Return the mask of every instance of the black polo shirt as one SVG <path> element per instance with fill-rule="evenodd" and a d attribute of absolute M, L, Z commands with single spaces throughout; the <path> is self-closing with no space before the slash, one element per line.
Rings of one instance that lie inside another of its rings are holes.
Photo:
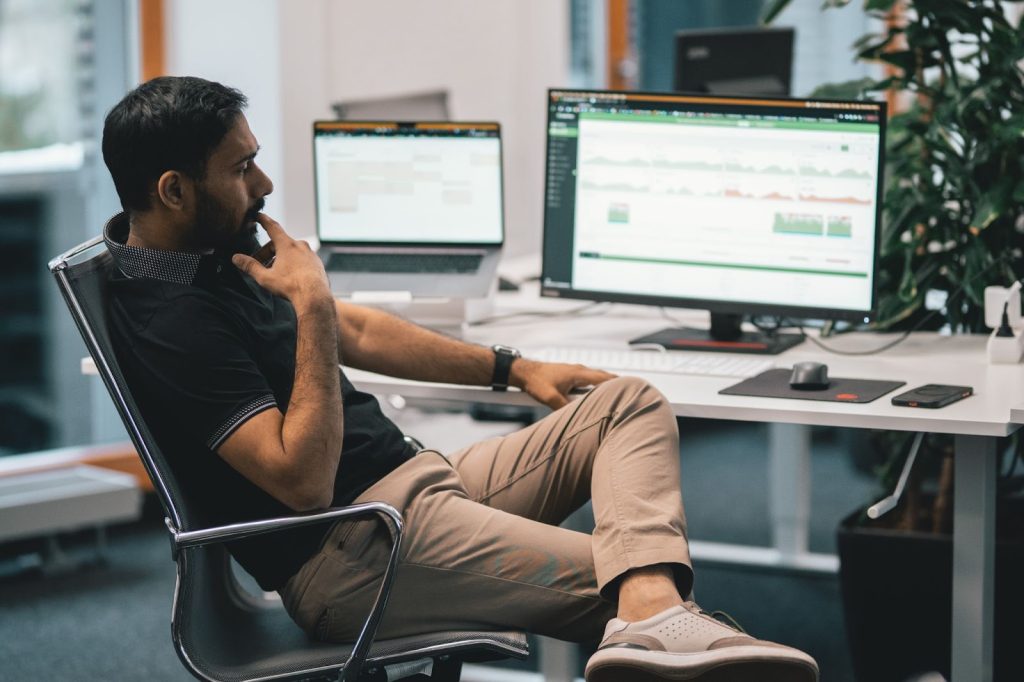
<path fill-rule="evenodd" d="M 287 410 L 295 374 L 296 318 L 291 303 L 266 291 L 232 265 L 228 256 L 151 250 L 127 246 L 128 217 L 120 213 L 105 226 L 105 241 L 117 265 L 110 279 L 110 330 L 119 363 L 141 412 L 184 492 L 217 524 L 288 515 L 294 512 L 237 472 L 215 453 L 220 444 L 251 416 L 268 409 Z M 334 485 L 333 506 L 346 504 L 414 454 L 397 427 L 381 411 L 374 397 L 356 390 L 340 369 L 344 420 L 342 454 Z M 323 524 L 263 535 L 228 545 L 232 554 L 266 591 L 279 589 L 318 549 L 328 529 Z"/>

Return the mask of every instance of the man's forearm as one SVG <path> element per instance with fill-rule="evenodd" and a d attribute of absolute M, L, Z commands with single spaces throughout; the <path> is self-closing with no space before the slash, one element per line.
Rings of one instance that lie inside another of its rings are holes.
<path fill-rule="evenodd" d="M 337 312 L 340 325 L 339 346 L 342 363 L 351 367 L 412 380 L 473 385 L 488 385 L 494 376 L 495 354 L 491 349 L 453 339 L 422 328 L 381 311 L 345 303 L 338 301 Z M 521 389 L 542 404 L 557 410 L 569 402 L 571 391 L 576 388 L 594 385 L 615 377 L 609 373 L 576 365 L 540 362 L 520 357 L 512 362 L 507 384 Z"/>
<path fill-rule="evenodd" d="M 346 366 L 413 380 L 478 385 L 490 384 L 494 365 L 494 354 L 490 349 L 447 337 L 378 310 L 339 304 L 338 309 L 342 330 L 340 338 L 341 360 Z"/>
<path fill-rule="evenodd" d="M 296 366 L 293 386 L 282 428 L 282 444 L 287 454 L 295 458 L 294 463 L 306 471 L 316 471 L 321 480 L 334 480 L 340 456 L 343 436 L 343 413 L 339 381 L 337 340 L 338 330 L 336 311 L 330 297 L 320 297 L 308 302 L 301 302 L 295 305 L 297 319 Z"/>

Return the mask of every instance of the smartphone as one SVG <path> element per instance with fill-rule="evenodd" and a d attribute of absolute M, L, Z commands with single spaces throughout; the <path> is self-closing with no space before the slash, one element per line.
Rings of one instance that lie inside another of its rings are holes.
<path fill-rule="evenodd" d="M 891 399 L 892 405 L 927 408 L 939 408 L 967 397 L 973 394 L 973 388 L 969 386 L 962 386 L 927 384 L 895 396 Z"/>
<path fill-rule="evenodd" d="M 268 242 L 251 255 L 256 260 L 266 267 L 271 267 L 276 257 L 274 246 L 272 242 Z"/>

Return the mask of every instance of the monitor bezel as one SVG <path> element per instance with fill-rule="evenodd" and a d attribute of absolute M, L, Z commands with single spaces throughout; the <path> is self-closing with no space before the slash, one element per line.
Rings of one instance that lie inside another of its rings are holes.
<path fill-rule="evenodd" d="M 694 60 L 686 59 L 683 47 L 690 47 L 689 42 L 704 39 L 716 40 L 734 38 L 749 38 L 751 42 L 762 38 L 766 41 L 760 44 L 754 43 L 752 48 L 756 51 L 769 45 L 773 48 L 785 43 L 787 49 L 787 72 L 785 80 L 786 92 L 791 95 L 793 78 L 793 66 L 796 42 L 796 31 L 794 27 L 748 25 L 735 27 L 693 28 L 677 30 L 673 38 L 673 68 L 672 81 L 674 92 L 696 92 L 681 86 L 687 74 L 681 73 L 681 67 L 685 64 L 692 64 Z M 717 97 L 720 93 L 708 92 L 706 93 Z"/>
<path fill-rule="evenodd" d="M 320 245 L 328 247 L 345 246 L 345 247 L 451 249 L 492 249 L 504 247 L 507 237 L 507 221 L 505 188 L 504 143 L 501 122 L 488 120 L 469 120 L 447 121 L 422 120 L 366 119 L 357 120 L 341 119 L 320 119 L 312 121 L 311 138 L 313 168 L 314 212 L 317 238 Z M 449 242 L 436 240 L 426 241 L 378 241 L 322 239 L 322 220 L 320 212 L 320 189 L 318 179 L 318 150 L 316 142 L 320 133 L 327 134 L 332 127 L 393 127 L 399 130 L 409 130 L 421 125 L 431 127 L 443 126 L 473 128 L 495 128 L 498 144 L 499 160 L 500 236 L 497 241 L 471 241 Z"/>
<path fill-rule="evenodd" d="M 868 322 L 876 319 L 878 304 L 878 277 L 881 254 L 882 230 L 882 207 L 884 203 L 884 179 L 887 121 L 887 106 L 885 101 L 795 97 L 743 96 L 651 91 L 615 90 L 588 88 L 549 88 L 547 92 L 545 140 L 545 157 L 542 246 L 542 264 L 540 282 L 540 295 L 546 297 L 705 310 L 715 313 Z M 871 295 L 870 309 L 844 309 L 742 301 L 659 296 L 647 294 L 632 294 L 550 286 L 546 284 L 550 257 L 547 251 L 547 235 L 554 227 L 548 223 L 548 196 L 551 144 L 552 103 L 557 93 L 567 93 L 577 96 L 596 95 L 653 96 L 651 97 L 718 99 L 737 102 L 814 102 L 826 105 L 869 104 L 879 107 L 879 143 L 874 250 L 872 264 Z"/>

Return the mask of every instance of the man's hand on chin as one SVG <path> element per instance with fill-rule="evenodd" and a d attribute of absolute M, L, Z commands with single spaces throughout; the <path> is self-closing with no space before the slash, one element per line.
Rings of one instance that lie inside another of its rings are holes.
<path fill-rule="evenodd" d="M 274 256 L 272 268 L 255 258 L 242 254 L 235 254 L 232 258 L 233 264 L 251 277 L 263 288 L 290 301 L 297 310 L 309 305 L 328 305 L 334 311 L 334 305 L 327 277 L 321 260 L 306 241 L 292 239 L 277 222 L 261 213 L 257 219 L 270 236 Z"/>
<path fill-rule="evenodd" d="M 520 357 L 513 362 L 510 374 L 510 383 L 524 391 L 539 402 L 556 410 L 569 403 L 569 395 L 574 389 L 596 385 L 618 376 L 611 373 L 576 364 L 547 363 Z"/>

